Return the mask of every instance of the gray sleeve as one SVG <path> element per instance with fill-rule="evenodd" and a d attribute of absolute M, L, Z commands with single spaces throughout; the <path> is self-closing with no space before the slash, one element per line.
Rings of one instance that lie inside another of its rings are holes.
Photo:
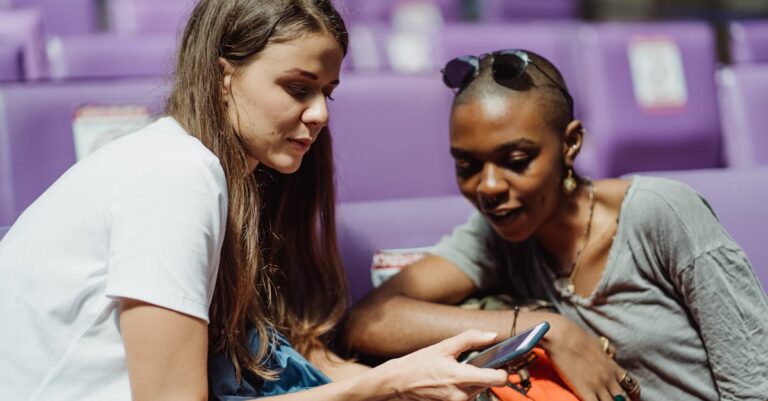
<path fill-rule="evenodd" d="M 744 400 L 765 401 L 768 391 L 768 301 L 745 254 L 720 224 L 704 198 L 684 184 L 662 181 L 658 181 L 659 191 L 649 190 L 644 196 L 646 216 L 644 224 L 654 243 L 662 266 L 688 310 L 705 346 L 713 377 L 723 400 Z"/>
<path fill-rule="evenodd" d="M 691 264 L 680 272 L 676 281 L 693 319 L 698 326 L 708 355 L 712 372 L 722 400 L 744 400 L 765 401 L 768 390 L 768 301 L 755 276 L 744 253 L 740 250 L 723 246 L 696 257 Z"/>
<path fill-rule="evenodd" d="M 495 268 L 495 255 L 493 250 L 494 236 L 493 230 L 488 224 L 480 213 L 474 212 L 466 223 L 455 228 L 452 234 L 446 236 L 432 248 L 431 253 L 441 257 L 451 262 L 464 272 L 479 289 L 484 288 L 495 282 L 496 273 Z"/>

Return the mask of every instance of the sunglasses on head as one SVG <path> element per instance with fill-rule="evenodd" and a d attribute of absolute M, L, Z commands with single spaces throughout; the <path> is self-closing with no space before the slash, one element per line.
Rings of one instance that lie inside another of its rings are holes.
<path fill-rule="evenodd" d="M 533 65 L 537 69 L 548 79 L 553 83 L 564 96 L 569 106 L 571 114 L 573 116 L 573 99 L 568 91 L 534 62 L 526 51 L 517 49 L 506 49 L 478 56 L 470 55 L 461 56 L 450 60 L 442 70 L 443 80 L 446 86 L 452 89 L 462 90 L 479 74 L 481 61 L 487 57 L 491 57 L 492 76 L 495 82 L 505 87 L 514 88 L 513 83 L 524 74 L 529 65 Z"/>

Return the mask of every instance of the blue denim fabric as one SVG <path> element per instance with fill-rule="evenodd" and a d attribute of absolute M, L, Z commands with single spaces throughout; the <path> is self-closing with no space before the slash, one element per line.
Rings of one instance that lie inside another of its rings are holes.
<path fill-rule="evenodd" d="M 279 371 L 279 377 L 273 381 L 267 381 L 248 372 L 243 372 L 242 380 L 238 383 L 236 379 L 234 366 L 226 355 L 219 353 L 210 356 L 208 362 L 209 392 L 209 399 L 216 401 L 239 401 L 294 392 L 330 383 L 330 379 L 318 369 L 312 365 L 294 349 L 283 335 L 278 334 L 278 343 L 267 362 L 268 366 Z M 255 330 L 251 330 L 249 337 L 251 349 L 256 350 L 259 344 L 259 337 Z"/>

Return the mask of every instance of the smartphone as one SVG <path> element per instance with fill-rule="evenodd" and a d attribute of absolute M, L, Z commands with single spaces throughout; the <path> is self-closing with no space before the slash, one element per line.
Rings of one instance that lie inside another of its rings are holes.
<path fill-rule="evenodd" d="M 549 329 L 550 325 L 545 321 L 515 336 L 488 348 L 475 355 L 463 360 L 462 363 L 466 363 L 483 368 L 492 368 L 497 369 L 519 361 L 528 356 L 535 346 Z"/>

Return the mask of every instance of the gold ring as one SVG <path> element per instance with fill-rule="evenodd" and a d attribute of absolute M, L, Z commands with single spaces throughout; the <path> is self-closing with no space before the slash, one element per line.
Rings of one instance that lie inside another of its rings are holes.
<path fill-rule="evenodd" d="M 640 391 L 640 383 L 636 380 L 626 372 L 625 372 L 619 381 L 619 385 L 631 396 L 633 396 Z"/>

